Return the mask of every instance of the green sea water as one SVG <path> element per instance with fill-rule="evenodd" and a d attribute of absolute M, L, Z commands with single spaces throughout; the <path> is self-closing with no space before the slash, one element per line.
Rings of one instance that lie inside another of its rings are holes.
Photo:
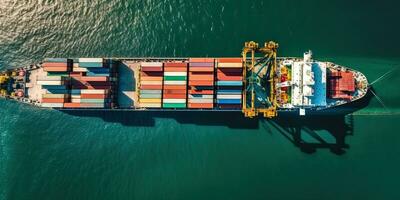
<path fill-rule="evenodd" d="M 152 113 L 104 112 L 67 113 L 44 110 L 0 99 L 0 199 L 269 199 L 399 199 L 400 137 L 400 53 L 399 2 L 387 0 L 371 2 L 365 1 L 339 1 L 199 0 L 90 0 L 25 0 L 0 0 L 0 69 L 16 67 L 40 61 L 46 57 L 72 57 L 207 56 L 239 56 L 244 42 L 250 40 L 259 41 L 274 40 L 280 44 L 279 56 L 300 56 L 308 49 L 314 50 L 315 59 L 332 61 L 362 71 L 371 82 L 389 70 L 396 69 L 383 80 L 373 85 L 373 89 L 383 102 L 385 107 L 372 94 L 358 104 L 348 107 L 353 113 L 348 115 L 305 117 L 283 116 L 276 120 L 244 119 L 240 113 Z"/>

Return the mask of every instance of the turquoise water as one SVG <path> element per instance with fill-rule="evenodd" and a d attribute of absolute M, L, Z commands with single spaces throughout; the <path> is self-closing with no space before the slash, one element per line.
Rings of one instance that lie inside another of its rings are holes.
<path fill-rule="evenodd" d="M 43 110 L 0 99 L 0 199 L 378 199 L 399 199 L 398 186 L 400 161 L 399 134 L 400 71 L 396 70 L 374 86 L 374 91 L 385 103 L 386 109 L 372 96 L 350 108 L 354 114 L 346 116 L 323 116 L 302 118 L 282 117 L 276 120 L 250 120 L 242 118 L 240 113 L 133 113 L 121 112 L 71 113 Z M 279 56 L 300 56 L 304 50 L 313 49 L 316 59 L 333 61 L 360 70 L 372 81 L 391 69 L 398 69 L 400 63 L 399 48 L 398 3 L 388 0 L 376 2 L 352 1 L 211 1 L 154 1 L 34 1 L 0 0 L 0 69 L 15 67 L 39 61 L 45 57 L 133 56 L 239 56 L 243 43 L 249 40 L 259 41 L 274 40 L 280 43 Z"/>

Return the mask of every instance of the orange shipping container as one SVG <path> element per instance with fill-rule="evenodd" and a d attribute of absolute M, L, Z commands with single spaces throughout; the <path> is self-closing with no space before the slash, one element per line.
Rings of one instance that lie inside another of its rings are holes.
<path fill-rule="evenodd" d="M 214 67 L 199 67 L 195 66 L 197 67 L 190 67 L 189 70 L 191 72 L 212 72 L 214 71 Z"/>
<path fill-rule="evenodd" d="M 187 65 L 187 63 L 176 63 L 172 62 L 170 63 L 166 62 L 168 63 L 164 63 L 164 67 L 186 67 Z"/>
<path fill-rule="evenodd" d="M 68 70 L 68 68 L 66 67 L 43 67 L 43 70 L 49 72 L 67 72 Z"/>
<path fill-rule="evenodd" d="M 163 94 L 186 94 L 187 90 L 165 90 L 164 89 Z"/>
<path fill-rule="evenodd" d="M 188 90 L 188 93 L 191 94 L 197 94 L 210 95 L 214 94 L 214 91 L 212 90 L 195 90 L 191 89 L 193 90 Z"/>
<path fill-rule="evenodd" d="M 215 59 L 213 58 L 189 58 L 189 62 L 196 62 L 200 63 L 209 62 L 214 62 Z"/>
<path fill-rule="evenodd" d="M 197 80 L 193 81 L 189 80 L 189 85 L 205 86 L 212 86 L 214 85 L 214 81 L 212 80 Z"/>
<path fill-rule="evenodd" d="M 63 98 L 42 98 L 42 103 L 64 103 L 65 101 L 65 99 Z"/>
<path fill-rule="evenodd" d="M 163 79 L 163 77 L 153 76 L 143 76 L 145 77 L 141 77 L 141 81 L 162 81 Z"/>
<path fill-rule="evenodd" d="M 81 106 L 81 104 L 79 103 L 64 103 L 64 108 L 80 108 Z"/>
<path fill-rule="evenodd" d="M 81 77 L 77 77 L 75 78 L 74 79 L 82 81 L 94 82 L 103 81 L 103 82 L 108 81 L 108 77 L 104 76 L 96 76 L 98 77 L 94 76 L 92 77 L 90 76 L 85 76 Z"/>
<path fill-rule="evenodd" d="M 162 85 L 141 85 L 140 88 L 142 90 L 162 90 L 163 86 L 162 88 Z"/>
<path fill-rule="evenodd" d="M 213 103 L 189 103 L 188 106 L 188 108 L 203 108 L 207 109 L 206 108 L 210 109 L 213 108 Z"/>
<path fill-rule="evenodd" d="M 174 90 L 186 90 L 186 85 L 164 85 L 164 90 L 171 90 L 169 89 Z"/>
<path fill-rule="evenodd" d="M 164 70 L 166 72 L 186 72 L 187 70 L 187 68 L 185 67 L 165 67 Z"/>

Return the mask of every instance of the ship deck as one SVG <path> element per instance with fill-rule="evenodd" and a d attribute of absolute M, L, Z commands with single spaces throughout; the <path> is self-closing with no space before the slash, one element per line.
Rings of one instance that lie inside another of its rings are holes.
<path fill-rule="evenodd" d="M 27 75 L 26 92 L 27 93 L 26 95 L 30 100 L 35 101 L 41 101 L 43 92 L 42 90 L 42 86 L 36 83 L 38 79 L 38 77 L 43 76 L 44 76 L 46 72 L 43 71 L 43 68 L 37 68 L 39 69 L 32 70 L 31 69 Z"/>
<path fill-rule="evenodd" d="M 138 62 L 132 61 L 123 61 L 118 67 L 118 90 L 117 94 L 118 104 L 120 108 L 124 109 L 137 107 L 138 97 L 138 93 L 136 89 L 137 79 L 138 81 L 139 69 L 140 65 Z"/>

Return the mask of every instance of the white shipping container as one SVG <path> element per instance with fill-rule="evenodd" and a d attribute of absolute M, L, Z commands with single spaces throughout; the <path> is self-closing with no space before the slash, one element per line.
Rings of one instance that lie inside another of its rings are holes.
<path fill-rule="evenodd" d="M 79 68 L 79 63 L 73 63 L 73 68 Z"/>
<path fill-rule="evenodd" d="M 210 99 L 211 98 L 212 100 L 213 96 L 214 95 L 202 95 L 201 97 L 194 95 L 189 94 L 189 98 L 200 99 Z"/>
<path fill-rule="evenodd" d="M 37 84 L 40 85 L 63 85 L 63 81 L 37 81 Z"/>
<path fill-rule="evenodd" d="M 63 79 L 63 77 L 61 76 L 39 76 L 37 80 L 40 81 L 62 81 Z"/>
<path fill-rule="evenodd" d="M 161 62 L 141 62 L 141 67 L 162 67 L 163 65 L 163 63 Z"/>
<path fill-rule="evenodd" d="M 71 101 L 73 103 L 81 103 L 81 99 L 76 99 L 72 98 Z"/>
<path fill-rule="evenodd" d="M 81 98 L 81 95 L 71 95 L 71 98 Z"/>
<path fill-rule="evenodd" d="M 75 67 L 71 70 L 74 72 L 88 72 L 88 69 L 86 68 Z"/>
<path fill-rule="evenodd" d="M 97 63 L 101 63 L 103 62 L 103 58 L 79 58 L 79 62 L 80 62 L 84 63 L 82 62 Z"/>
<path fill-rule="evenodd" d="M 186 81 L 164 81 L 164 84 L 167 85 L 186 85 Z"/>
<path fill-rule="evenodd" d="M 148 108 L 161 108 L 161 103 L 141 103 L 140 102 L 139 107 Z"/>
<path fill-rule="evenodd" d="M 164 76 L 187 76 L 187 72 L 164 72 Z"/>
<path fill-rule="evenodd" d="M 52 108 L 62 108 L 63 107 L 63 103 L 41 103 L 41 107 Z"/>
<path fill-rule="evenodd" d="M 186 103 L 186 99 L 163 99 L 163 103 Z"/>
<path fill-rule="evenodd" d="M 188 102 L 191 103 L 213 103 L 214 101 L 214 99 L 210 98 L 212 99 L 188 99 Z"/>
<path fill-rule="evenodd" d="M 106 90 L 102 89 L 82 89 L 81 92 L 81 94 L 106 94 Z"/>
<path fill-rule="evenodd" d="M 42 97 L 45 98 L 64 98 L 68 95 L 62 94 L 43 94 Z"/>
<path fill-rule="evenodd" d="M 217 95 L 217 99 L 241 99 L 242 97 L 242 95 Z"/>
<path fill-rule="evenodd" d="M 221 68 L 242 68 L 243 66 L 243 64 L 241 63 L 218 63 L 218 67 Z"/>

